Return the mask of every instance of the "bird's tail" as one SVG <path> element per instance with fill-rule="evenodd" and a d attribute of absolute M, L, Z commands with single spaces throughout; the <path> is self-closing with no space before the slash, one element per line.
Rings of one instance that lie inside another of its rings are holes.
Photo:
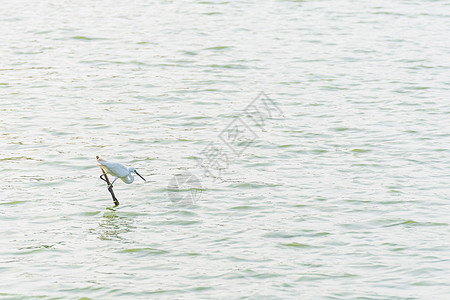
<path fill-rule="evenodd" d="M 102 165 L 102 162 L 106 161 L 104 160 L 98 156 L 96 156 L 97 162 L 100 164 L 98 165 Z"/>
<path fill-rule="evenodd" d="M 107 162 L 98 156 L 96 156 L 98 164 L 103 171 L 107 173 L 110 173 L 109 169 L 106 167 L 104 163 Z"/>

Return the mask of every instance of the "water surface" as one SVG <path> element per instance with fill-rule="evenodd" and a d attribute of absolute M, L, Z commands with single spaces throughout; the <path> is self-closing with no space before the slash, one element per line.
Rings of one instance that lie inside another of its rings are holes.
<path fill-rule="evenodd" d="M 450 293 L 449 168 L 450 109 L 448 103 L 450 66 L 448 30 L 450 21 L 448 1 L 275 1 L 103 1 L 3 1 L 0 16 L 0 227 L 0 297 L 7 299 L 150 299 L 446 299 Z M 119 181 L 114 188 L 121 205 L 114 208 L 95 161 L 95 155 L 134 166 L 148 180 L 126 185 Z M 194 205 L 184 205 L 171 201 L 168 185 L 173 176 L 188 171 L 200 180 L 202 188 Z M 238 117 L 248 123 L 256 137 L 239 156 L 221 143 L 220 134 Z M 212 142 L 223 146 L 230 160 L 220 179 L 207 178 L 197 164 L 203 150 Z M 284 113 L 265 120 L 264 129 L 252 125 L 242 111 L 263 90 Z"/>

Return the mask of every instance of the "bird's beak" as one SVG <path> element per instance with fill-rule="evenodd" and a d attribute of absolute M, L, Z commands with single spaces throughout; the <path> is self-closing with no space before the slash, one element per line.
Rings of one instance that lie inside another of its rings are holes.
<path fill-rule="evenodd" d="M 139 177 L 145 181 L 146 181 L 136 170 L 135 172 Z"/>

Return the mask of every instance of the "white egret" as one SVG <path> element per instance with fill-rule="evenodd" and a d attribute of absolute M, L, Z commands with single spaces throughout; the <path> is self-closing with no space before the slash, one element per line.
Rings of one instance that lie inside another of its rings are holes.
<path fill-rule="evenodd" d="M 111 189 L 116 180 L 120 178 L 124 183 L 131 184 L 134 180 L 134 176 L 131 174 L 134 173 L 140 177 L 145 181 L 146 181 L 136 170 L 134 167 L 128 167 L 128 168 L 121 164 L 116 162 L 110 162 L 97 157 L 97 161 L 100 167 L 107 173 L 115 177 L 114 179 L 108 187 L 108 190 Z M 105 181 L 107 181 L 102 176 L 101 174 L 100 178 Z"/>

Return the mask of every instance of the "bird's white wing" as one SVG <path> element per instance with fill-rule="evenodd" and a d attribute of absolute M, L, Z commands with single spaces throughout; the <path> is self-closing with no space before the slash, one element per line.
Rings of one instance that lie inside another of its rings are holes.
<path fill-rule="evenodd" d="M 104 168 L 106 172 L 114 176 L 123 177 L 125 177 L 129 175 L 129 172 L 127 168 L 123 165 L 119 163 L 106 161 L 101 159 L 102 160 L 98 160 L 98 162 L 102 168 Z"/>

